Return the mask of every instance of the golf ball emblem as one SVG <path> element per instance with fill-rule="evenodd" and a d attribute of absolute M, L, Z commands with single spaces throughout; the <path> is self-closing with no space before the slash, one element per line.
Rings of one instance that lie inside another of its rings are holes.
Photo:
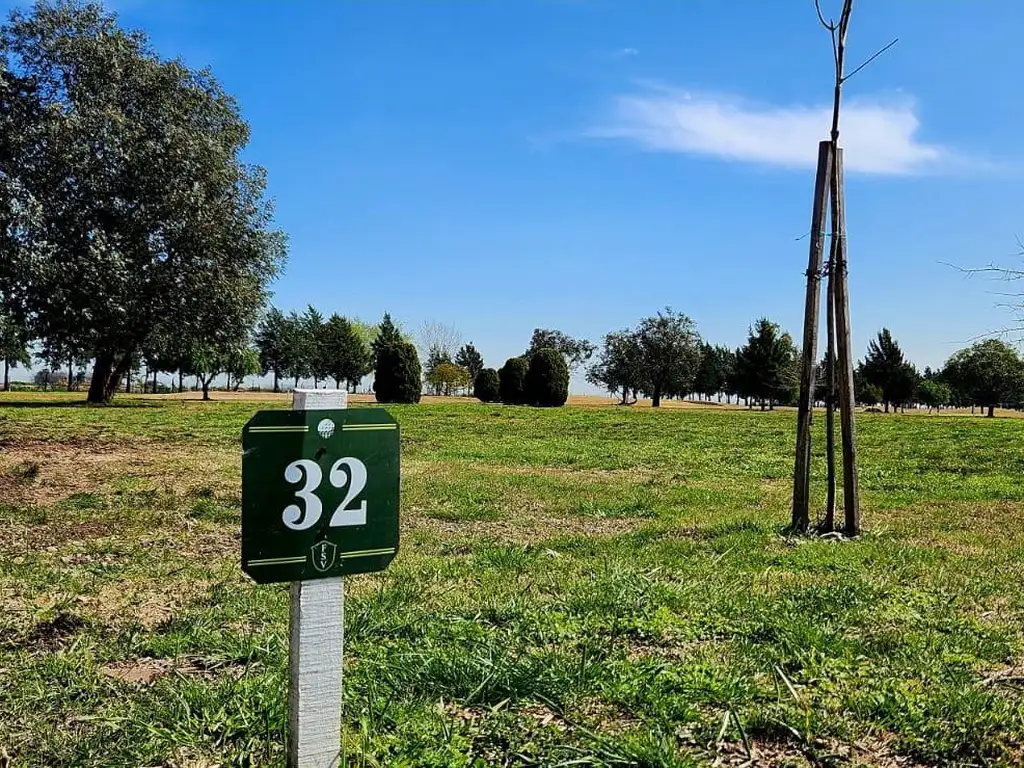
<path fill-rule="evenodd" d="M 326 439 L 330 438 L 333 434 L 335 430 L 335 425 L 333 421 L 329 419 L 322 419 L 317 426 L 317 430 L 321 438 Z"/>

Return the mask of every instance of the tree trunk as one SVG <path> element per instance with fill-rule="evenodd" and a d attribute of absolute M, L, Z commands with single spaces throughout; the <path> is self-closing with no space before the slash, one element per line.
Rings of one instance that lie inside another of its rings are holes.
<path fill-rule="evenodd" d="M 113 392 L 108 392 L 108 386 L 112 371 L 113 361 L 110 355 L 100 354 L 95 361 L 89 391 L 87 397 L 87 402 L 97 404 L 109 402 Z"/>
<path fill-rule="evenodd" d="M 652 407 L 656 408 L 660 407 L 661 401 L 661 387 L 656 385 L 652 394 Z"/>
<path fill-rule="evenodd" d="M 208 377 L 210 378 L 202 377 L 201 376 L 202 398 L 204 401 L 208 401 L 211 399 L 209 393 L 209 387 L 213 380 L 213 376 Z"/>
<path fill-rule="evenodd" d="M 67 387 L 67 391 L 73 391 L 73 358 L 69 357 L 68 364 Z"/>
<path fill-rule="evenodd" d="M 158 371 L 154 369 L 153 376 L 153 393 L 156 394 L 158 387 Z"/>
<path fill-rule="evenodd" d="M 275 369 L 273 372 L 273 392 L 278 393 L 280 392 L 279 381 L 279 372 Z"/>
<path fill-rule="evenodd" d="M 4 362 L 3 391 L 9 391 L 10 387 L 10 363 L 6 358 Z"/>
<path fill-rule="evenodd" d="M 883 401 L 884 407 L 884 411 L 885 413 L 889 413 L 889 403 L 888 399 Z"/>
<path fill-rule="evenodd" d="M 126 392 L 130 392 L 130 378 L 131 354 L 129 353 L 115 367 L 107 384 L 107 390 L 109 394 L 108 400 L 112 399 L 118 388 L 123 378 L 126 383 Z"/>
<path fill-rule="evenodd" d="M 988 418 L 993 418 L 994 416 L 994 405 L 989 405 L 988 408 L 986 416 Z"/>

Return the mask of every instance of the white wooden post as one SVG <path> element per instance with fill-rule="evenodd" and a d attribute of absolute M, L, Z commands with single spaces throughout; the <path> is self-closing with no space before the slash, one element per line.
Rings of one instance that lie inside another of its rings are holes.
<path fill-rule="evenodd" d="M 338 768 L 341 760 L 342 680 L 344 626 L 344 594 L 342 577 L 294 582 L 291 586 L 289 657 L 290 675 L 289 702 L 289 755 L 288 764 L 290 768 Z M 318 410 L 347 408 L 347 392 L 343 390 L 294 390 L 292 410 Z"/>

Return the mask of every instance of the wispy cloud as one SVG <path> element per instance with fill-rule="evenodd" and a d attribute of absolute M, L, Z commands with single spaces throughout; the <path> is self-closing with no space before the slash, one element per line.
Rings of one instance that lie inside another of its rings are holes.
<path fill-rule="evenodd" d="M 635 57 L 639 55 L 638 49 L 630 47 L 625 47 L 617 50 L 612 54 L 614 58 L 628 58 Z"/>
<path fill-rule="evenodd" d="M 689 92 L 650 86 L 638 93 L 617 98 L 608 117 L 587 131 L 589 137 L 630 141 L 647 150 L 710 156 L 726 160 L 796 168 L 814 167 L 818 142 L 827 137 L 831 124 L 831 104 L 810 107 L 761 104 L 730 95 Z M 868 174 L 915 175 L 962 169 L 971 162 L 945 146 L 921 141 L 917 136 L 920 125 L 912 99 L 886 100 L 855 99 L 844 102 L 841 127 L 846 170 Z"/>

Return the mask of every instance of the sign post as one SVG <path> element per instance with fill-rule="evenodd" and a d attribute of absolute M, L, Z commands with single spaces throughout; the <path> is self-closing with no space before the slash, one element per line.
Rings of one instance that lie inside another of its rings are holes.
<path fill-rule="evenodd" d="M 399 469 L 399 434 L 397 422 L 382 409 L 347 410 L 347 392 L 334 390 L 295 390 L 291 411 L 260 411 L 243 429 L 242 569 L 258 583 L 292 582 L 289 639 L 290 663 L 288 765 L 292 768 L 338 768 L 341 759 L 342 677 L 344 592 L 342 575 L 384 570 L 398 551 Z"/>

